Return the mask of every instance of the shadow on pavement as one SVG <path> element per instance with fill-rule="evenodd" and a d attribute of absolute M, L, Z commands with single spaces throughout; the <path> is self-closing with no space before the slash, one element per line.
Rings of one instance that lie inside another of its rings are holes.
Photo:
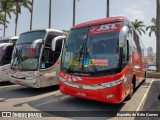
<path fill-rule="evenodd" d="M 40 95 L 51 92 L 55 91 L 59 89 L 59 86 L 57 85 L 55 86 L 48 87 L 42 88 L 31 88 L 22 86 L 18 87 L 15 89 L 9 89 L 3 90 L 3 88 L 0 92 L 0 93 L 1 98 L 5 98 L 4 99 L 0 101 L 1 102 L 2 102 L 7 99 L 18 98 L 30 97 Z"/>
<path fill-rule="evenodd" d="M 160 115 L 159 112 L 160 110 L 160 80 L 154 80 L 152 84 L 151 85 L 150 89 L 148 93 L 145 101 L 142 107 L 141 111 L 146 111 L 148 114 L 150 110 L 152 112 L 155 114 L 159 114 Z M 155 120 L 159 120 L 159 119 L 160 116 L 159 116 L 159 117 L 137 117 L 135 120 L 148 120 L 146 119 L 150 120 L 148 119 Z"/>
<path fill-rule="evenodd" d="M 92 120 L 95 119 L 106 119 L 114 117 L 116 117 L 118 112 L 121 110 L 126 103 L 126 100 L 120 104 L 112 104 L 101 102 L 90 100 L 73 97 L 59 93 L 58 93 L 50 96 L 35 100 L 28 102 L 23 103 L 15 105 L 15 107 L 17 106 L 21 106 L 26 103 L 33 108 L 38 110 L 41 111 L 42 111 L 50 116 L 69 117 L 69 118 L 78 117 L 94 117 L 96 118 L 91 118 Z M 136 88 L 135 93 L 139 87 L 143 84 L 143 87 L 148 87 L 150 83 L 142 83 Z M 78 119 L 80 118 L 75 118 Z"/>
<path fill-rule="evenodd" d="M 36 100 L 28 102 L 27 103 L 27 104 L 36 109 L 40 111 L 45 111 L 43 112 L 51 116 L 68 117 L 72 118 L 75 117 L 104 117 L 105 119 L 109 117 L 108 116 L 114 117 L 118 114 L 116 113 L 121 110 L 121 109 L 125 104 L 126 103 L 116 104 L 112 104 L 101 102 L 90 100 L 73 97 L 59 93 L 57 93 L 57 94 Z M 24 104 L 23 102 L 21 105 Z"/>
<path fill-rule="evenodd" d="M 160 111 L 160 100 L 158 99 L 160 94 L 160 80 L 158 81 L 155 80 L 155 82 L 154 80 L 151 86 L 146 99 L 142 109 L 144 111 Z"/>

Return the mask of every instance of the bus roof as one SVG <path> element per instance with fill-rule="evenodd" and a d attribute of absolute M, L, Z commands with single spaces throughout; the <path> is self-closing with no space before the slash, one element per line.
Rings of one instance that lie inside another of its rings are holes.
<path fill-rule="evenodd" d="M 15 42 L 15 39 L 18 39 L 19 36 L 14 36 L 12 37 L 6 37 L 0 38 L 0 43 L 10 43 Z M 13 42 L 13 40 L 14 40 L 14 41 Z"/>
<path fill-rule="evenodd" d="M 76 25 L 71 28 L 71 29 L 85 27 L 98 24 L 104 23 L 108 23 L 112 22 L 119 21 L 127 20 L 128 22 L 128 19 L 122 16 L 118 16 L 116 17 L 102 18 L 103 19 L 94 20 L 86 22 L 79 24 Z"/>
<path fill-rule="evenodd" d="M 53 32 L 63 33 L 63 31 L 55 29 L 34 29 L 36 30 L 27 31 L 20 34 L 23 34 L 29 32 L 40 31 Z"/>
<path fill-rule="evenodd" d="M 18 39 L 20 37 L 18 36 L 14 36 L 9 39 Z"/>
<path fill-rule="evenodd" d="M 4 46 L 9 43 L 0 43 L 0 47 Z"/>

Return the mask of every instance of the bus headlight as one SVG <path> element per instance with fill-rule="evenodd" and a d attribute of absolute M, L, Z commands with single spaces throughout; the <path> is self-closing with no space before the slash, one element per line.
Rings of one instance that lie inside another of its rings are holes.
<path fill-rule="evenodd" d="M 99 84 L 102 86 L 106 88 L 118 85 L 119 84 L 122 82 L 122 79 L 118 79 L 120 80 L 117 80 L 110 82 Z"/>
<path fill-rule="evenodd" d="M 36 78 L 38 76 L 29 76 L 31 77 L 27 77 L 24 79 L 28 80 L 32 80 Z"/>

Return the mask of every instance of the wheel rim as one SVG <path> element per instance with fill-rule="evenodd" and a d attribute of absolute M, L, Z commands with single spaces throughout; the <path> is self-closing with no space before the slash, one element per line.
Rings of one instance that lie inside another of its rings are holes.
<path fill-rule="evenodd" d="M 133 84 L 131 84 L 131 88 L 130 93 L 131 97 L 133 94 Z"/>

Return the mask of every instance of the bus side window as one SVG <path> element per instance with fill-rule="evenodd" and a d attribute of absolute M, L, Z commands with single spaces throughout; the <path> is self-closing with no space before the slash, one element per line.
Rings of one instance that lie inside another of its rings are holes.
<path fill-rule="evenodd" d="M 122 67 L 124 67 L 128 64 L 129 58 L 129 41 L 127 39 L 127 42 L 125 46 L 123 47 L 122 60 Z"/>
<path fill-rule="evenodd" d="M 49 48 L 44 48 L 41 61 L 41 69 L 45 69 L 49 68 L 54 65 L 54 60 L 53 62 L 54 56 L 54 55 L 53 51 Z"/>
<path fill-rule="evenodd" d="M 46 39 L 45 46 L 46 47 L 51 47 L 52 40 L 57 36 L 53 34 L 55 33 L 53 33 L 52 32 L 48 34 Z"/>
<path fill-rule="evenodd" d="M 62 47 L 63 40 L 62 42 L 62 40 L 58 40 L 57 42 L 56 40 L 56 45 L 54 53 L 54 62 L 58 62 L 57 61 L 60 56 Z M 54 64 L 55 64 L 56 63 L 54 63 Z"/>
<path fill-rule="evenodd" d="M 57 61 L 60 55 L 62 47 L 62 40 L 58 40 L 56 43 L 56 47 L 54 52 L 49 48 L 44 48 L 41 61 L 41 69 L 46 69 L 52 67 Z"/>
<path fill-rule="evenodd" d="M 11 60 L 12 53 L 13 49 L 13 46 L 8 46 L 6 49 L 6 51 L 4 59 L 4 65 L 9 64 L 10 64 Z"/>

